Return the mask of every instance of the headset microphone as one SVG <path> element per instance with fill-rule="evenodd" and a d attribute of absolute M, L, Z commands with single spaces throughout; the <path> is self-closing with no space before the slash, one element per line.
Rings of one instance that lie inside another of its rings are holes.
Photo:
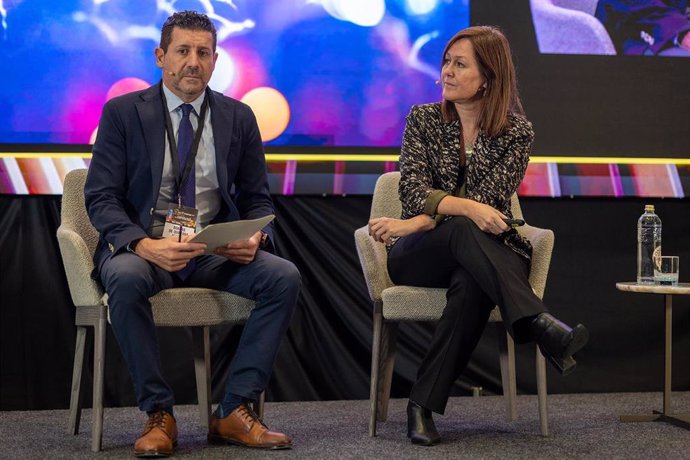
<path fill-rule="evenodd" d="M 436 81 L 435 82 L 436 85 L 441 85 L 441 81 L 438 80 Z"/>
<path fill-rule="evenodd" d="M 169 75 L 174 77 L 174 76 L 178 75 L 174 72 L 170 71 L 168 73 Z"/>

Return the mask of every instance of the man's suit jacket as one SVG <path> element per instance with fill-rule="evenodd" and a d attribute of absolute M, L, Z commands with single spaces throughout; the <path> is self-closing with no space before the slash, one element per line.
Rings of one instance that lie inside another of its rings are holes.
<path fill-rule="evenodd" d="M 104 106 L 85 186 L 85 196 L 87 211 L 93 225 L 100 233 L 100 241 L 93 257 L 97 271 L 107 258 L 125 249 L 130 242 L 149 236 L 148 230 L 151 226 L 162 177 L 165 151 L 165 115 L 160 83 L 145 90 L 134 92 L 112 99 Z M 257 124 L 253 113 L 247 105 L 213 91 L 207 91 L 213 132 L 218 183 L 222 198 L 220 211 L 212 222 L 223 222 L 261 217 L 274 212 L 268 186 L 265 157 Z"/>

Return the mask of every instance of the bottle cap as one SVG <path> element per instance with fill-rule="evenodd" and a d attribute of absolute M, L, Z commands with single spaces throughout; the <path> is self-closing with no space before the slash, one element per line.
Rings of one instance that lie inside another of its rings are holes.
<path fill-rule="evenodd" d="M 646 205 L 645 206 L 645 212 L 652 212 L 652 214 L 655 210 L 655 209 L 654 205 L 648 205 L 650 204 Z"/>

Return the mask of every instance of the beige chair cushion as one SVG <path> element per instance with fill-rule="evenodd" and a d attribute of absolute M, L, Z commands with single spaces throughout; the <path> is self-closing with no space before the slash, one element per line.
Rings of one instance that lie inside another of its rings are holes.
<path fill-rule="evenodd" d="M 384 290 L 382 294 L 383 306 L 382 310 L 384 319 L 391 321 L 437 321 L 441 317 L 446 304 L 446 288 L 425 288 L 410 286 L 394 286 Z M 489 321 L 501 321 L 501 316 L 498 308 L 494 308 L 490 316 Z"/>

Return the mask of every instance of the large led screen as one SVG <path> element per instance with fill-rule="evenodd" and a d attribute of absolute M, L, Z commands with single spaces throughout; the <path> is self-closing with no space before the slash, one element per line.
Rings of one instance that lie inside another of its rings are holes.
<path fill-rule="evenodd" d="M 530 0 L 535 30 L 540 52 L 550 54 L 573 54 L 690 57 L 690 1 L 683 0 Z"/>
<path fill-rule="evenodd" d="M 0 144 L 89 144 L 93 139 L 103 104 L 113 96 L 155 84 L 160 78 L 160 71 L 155 65 L 153 49 L 157 46 L 163 22 L 173 11 L 191 9 L 208 13 L 218 29 L 218 62 L 210 87 L 231 97 L 242 99 L 258 109 L 264 138 L 270 145 L 394 147 L 400 144 L 405 115 L 413 104 L 440 100 L 440 89 L 433 83 L 438 79 L 440 56 L 446 39 L 469 24 L 468 0 L 157 0 L 0 0 L 0 61 L 4 67 L 0 75 Z"/>
<path fill-rule="evenodd" d="M 681 6 L 680 19 L 686 18 L 688 0 L 653 0 L 644 2 L 636 0 L 530 0 L 505 2 L 501 0 L 479 0 L 472 3 L 472 22 L 495 24 L 503 28 L 511 42 L 517 66 L 520 91 L 527 115 L 534 125 L 535 139 L 532 152 L 534 156 L 597 157 L 618 158 L 690 158 L 690 91 L 688 85 L 690 59 L 678 56 L 685 50 L 672 44 L 656 47 L 663 39 L 658 38 L 652 24 L 648 24 L 649 37 L 637 29 L 637 36 L 655 44 L 650 50 L 635 53 L 618 50 L 609 36 L 608 52 L 596 52 L 595 38 L 602 36 L 582 28 L 576 19 L 589 18 L 589 24 L 598 24 L 600 32 L 607 29 L 595 15 L 598 9 L 605 9 L 610 14 L 626 5 L 648 14 L 648 7 L 656 5 L 657 19 L 661 22 L 662 4 Z M 676 38 L 684 40 L 683 26 L 677 28 Z"/>

